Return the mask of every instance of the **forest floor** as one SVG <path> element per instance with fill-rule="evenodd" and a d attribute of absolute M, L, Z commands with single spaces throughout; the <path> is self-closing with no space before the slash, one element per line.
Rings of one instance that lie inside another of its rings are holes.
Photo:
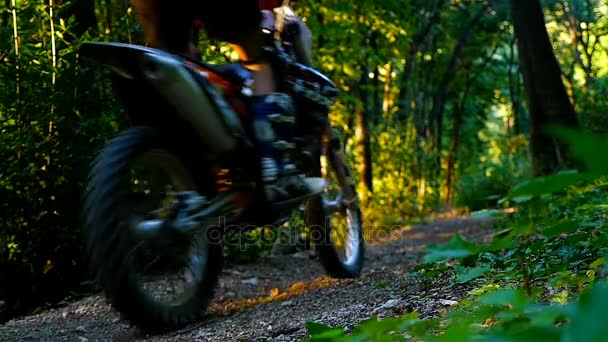
<path fill-rule="evenodd" d="M 411 311 L 418 311 L 422 317 L 436 317 L 467 294 L 467 284 L 456 284 L 449 279 L 437 278 L 426 280 L 411 275 L 410 271 L 421 262 L 424 247 L 431 243 L 444 243 L 457 233 L 475 241 L 486 240 L 492 233 L 490 227 L 496 220 L 464 217 L 394 230 L 390 237 L 368 244 L 363 275 L 359 279 L 338 280 L 325 277 L 318 260 L 310 260 L 306 253 L 287 256 L 270 256 L 249 265 L 227 265 L 222 275 L 214 300 L 209 308 L 209 316 L 203 321 L 178 331 L 156 336 L 145 336 L 122 321 L 101 296 L 92 296 L 63 307 L 9 322 L 0 327 L 0 341 L 252 341 L 299 341 L 307 336 L 305 324 L 308 320 L 333 326 L 343 326 L 347 331 L 359 323 L 375 315 L 382 317 L 395 316 Z"/>

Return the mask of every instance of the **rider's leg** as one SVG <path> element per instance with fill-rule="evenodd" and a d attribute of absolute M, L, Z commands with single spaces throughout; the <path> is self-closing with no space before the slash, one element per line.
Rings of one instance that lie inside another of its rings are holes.
<path fill-rule="evenodd" d="M 252 107 L 254 114 L 254 128 L 259 145 L 262 179 L 265 184 L 265 191 L 267 199 L 272 202 L 285 200 L 290 198 L 317 193 L 323 190 L 324 184 L 323 180 L 319 178 L 305 178 L 296 168 L 293 159 L 295 148 L 294 138 L 295 110 L 291 97 L 277 92 L 276 78 L 267 56 L 263 49 L 266 38 L 262 32 L 262 28 L 271 28 L 275 25 L 272 13 L 267 11 L 259 11 L 257 22 L 254 29 L 240 29 L 238 33 L 232 36 L 224 30 L 223 39 L 231 43 L 241 58 L 254 73 L 254 97 L 252 103 Z"/>
<path fill-rule="evenodd" d="M 252 106 L 254 114 L 254 128 L 259 145 L 259 150 L 261 157 L 262 179 L 265 184 L 265 191 L 267 199 L 273 202 L 286 200 L 290 198 L 321 192 L 324 186 L 324 181 L 319 178 L 305 178 L 297 169 L 293 160 L 296 145 L 293 140 L 296 113 L 293 101 L 290 96 L 278 92 L 272 67 L 265 61 L 259 45 L 251 43 L 261 39 L 261 33 L 259 36 L 240 44 L 237 49 L 244 61 L 255 61 L 254 72 L 254 96 Z"/>

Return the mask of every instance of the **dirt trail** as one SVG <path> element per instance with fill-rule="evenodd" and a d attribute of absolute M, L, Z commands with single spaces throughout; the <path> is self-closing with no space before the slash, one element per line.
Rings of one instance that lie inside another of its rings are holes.
<path fill-rule="evenodd" d="M 424 317 L 435 317 L 448 306 L 456 303 L 467 288 L 438 278 L 434 283 L 423 282 L 407 274 L 420 261 L 421 250 L 430 243 L 440 243 L 449 240 L 456 232 L 475 240 L 485 239 L 491 232 L 486 228 L 495 221 L 488 219 L 458 218 L 397 230 L 388 239 L 368 246 L 364 273 L 361 278 L 352 280 L 338 280 L 326 278 L 318 261 L 309 259 L 304 255 L 269 257 L 254 264 L 227 267 L 222 277 L 207 319 L 182 330 L 158 336 L 142 336 L 122 321 L 100 296 L 89 297 L 65 307 L 9 322 L 0 327 L 0 341 L 178 341 L 299 341 L 306 336 L 305 322 L 311 320 L 330 325 L 344 325 L 347 330 L 373 315 L 384 316 L 395 316 L 412 310 L 417 311 Z"/>

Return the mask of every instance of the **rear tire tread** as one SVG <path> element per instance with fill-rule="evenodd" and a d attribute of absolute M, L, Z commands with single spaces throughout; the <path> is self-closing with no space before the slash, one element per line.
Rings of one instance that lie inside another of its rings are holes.
<path fill-rule="evenodd" d="M 131 244 L 128 232 L 120 223 L 121 195 L 121 187 L 124 176 L 134 158 L 147 150 L 162 148 L 172 150 L 158 129 L 146 127 L 133 127 L 118 135 L 110 141 L 99 152 L 91 167 L 88 186 L 85 193 L 84 209 L 85 239 L 90 266 L 95 276 L 113 306 L 127 320 L 144 331 L 161 331 L 178 328 L 203 316 L 214 291 L 221 268 L 222 260 L 222 247 L 210 242 L 208 260 L 203 280 L 189 301 L 178 306 L 168 306 L 155 302 L 140 289 L 134 276 L 133 255 L 130 255 Z"/>

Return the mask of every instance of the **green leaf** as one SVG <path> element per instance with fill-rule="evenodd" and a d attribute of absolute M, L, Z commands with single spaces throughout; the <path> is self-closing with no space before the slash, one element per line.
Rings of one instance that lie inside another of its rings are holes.
<path fill-rule="evenodd" d="M 460 235 L 455 235 L 449 243 L 445 245 L 435 246 L 431 246 L 428 248 L 429 252 L 424 258 L 424 262 L 434 262 L 452 258 L 460 258 L 475 254 L 479 251 L 479 246 L 476 244 L 467 240 Z"/>
<path fill-rule="evenodd" d="M 558 138 L 567 143 L 574 157 L 575 157 L 585 164 L 587 173 L 599 175 L 604 175 L 608 174 L 608 153 L 598 153 L 598 151 L 608 151 L 608 138 L 589 132 L 564 127 L 554 126 L 549 126 L 546 130 L 548 133 Z"/>
<path fill-rule="evenodd" d="M 527 297 L 523 291 L 519 289 L 504 289 L 500 290 L 486 294 L 479 299 L 480 303 L 488 305 L 511 305 L 515 308 L 516 307 L 520 307 L 527 301 Z"/>
<path fill-rule="evenodd" d="M 457 278 L 458 283 L 463 283 L 481 276 L 485 274 L 491 269 L 490 265 L 483 265 L 473 268 L 465 268 L 462 273 L 458 273 Z"/>
<path fill-rule="evenodd" d="M 412 320 L 411 325 L 407 326 L 407 331 L 416 336 L 423 336 L 431 330 L 436 329 L 440 325 L 441 321 L 440 319 L 427 319 L 421 320 Z M 418 313 L 415 313 L 415 318 L 418 318 Z"/>
<path fill-rule="evenodd" d="M 517 325 L 511 329 L 497 329 L 491 332 L 491 334 L 483 339 L 484 341 L 501 342 L 505 342 L 509 341 L 516 342 L 527 342 L 550 341 L 560 341 L 560 331 L 557 327 L 545 326 L 540 327 L 536 326 Z"/>
<path fill-rule="evenodd" d="M 579 227 L 579 222 L 572 220 L 565 220 L 554 225 L 550 226 L 542 231 L 542 233 L 546 238 L 550 238 L 558 236 L 562 234 L 575 232 Z"/>
<path fill-rule="evenodd" d="M 594 261 L 589 265 L 589 268 L 594 269 L 599 267 L 605 264 L 605 259 L 604 257 L 600 257 Z"/>
<path fill-rule="evenodd" d="M 464 341 L 468 341 L 471 339 L 472 331 L 470 325 L 462 324 L 458 324 L 460 325 L 455 325 L 450 327 L 442 334 L 438 336 L 427 339 L 428 341 L 437 342 L 441 342 Z"/>
<path fill-rule="evenodd" d="M 344 336 L 344 329 L 341 327 L 332 328 L 326 325 L 319 323 L 314 322 L 310 321 L 305 323 L 306 328 L 311 336 L 311 341 L 330 341 L 336 337 Z"/>
<path fill-rule="evenodd" d="M 608 284 L 605 281 L 596 283 L 591 289 L 585 290 L 581 295 L 579 303 L 572 307 L 571 318 L 571 323 L 565 327 L 562 341 L 568 342 L 583 341 L 605 341 L 607 336 L 606 321 L 606 317 L 608 317 Z"/>
<path fill-rule="evenodd" d="M 514 187 L 505 198 L 505 200 L 510 200 L 525 199 L 525 201 L 545 194 L 549 194 L 561 191 L 568 187 L 578 183 L 584 180 L 589 180 L 590 176 L 586 174 L 581 174 L 573 170 L 556 173 L 553 175 L 533 179 L 524 182 Z"/>
<path fill-rule="evenodd" d="M 608 204 L 585 204 L 587 205 L 583 205 L 576 207 L 576 210 L 584 210 L 603 209 L 608 209 Z"/>
<path fill-rule="evenodd" d="M 525 313 L 530 319 L 530 324 L 536 326 L 551 326 L 555 325 L 558 320 L 564 319 L 567 315 L 568 311 L 568 307 L 565 305 L 545 305 L 535 304 L 531 305 L 525 309 Z"/>
<path fill-rule="evenodd" d="M 511 248 L 516 242 L 513 238 L 512 234 L 506 234 L 508 235 L 497 237 L 495 237 L 490 244 L 482 247 L 482 251 L 490 252 L 502 250 L 509 248 Z"/>
<path fill-rule="evenodd" d="M 500 218 L 505 216 L 505 214 L 503 211 L 495 209 L 485 209 L 487 210 L 476 211 L 471 213 L 470 215 L 471 217 L 480 218 L 491 218 L 496 217 Z"/>
<path fill-rule="evenodd" d="M 367 340 L 380 341 L 386 340 L 389 341 L 394 341 L 390 337 L 390 333 L 402 331 L 407 328 L 418 322 L 418 314 L 414 312 L 406 314 L 401 317 L 393 317 L 380 320 L 375 317 L 369 319 L 360 324 L 349 338 L 349 341 L 369 341 Z"/>
<path fill-rule="evenodd" d="M 434 262 L 452 258 L 460 258 L 465 257 L 471 255 L 471 251 L 464 249 L 438 249 L 434 250 L 423 258 L 425 262 Z"/>

